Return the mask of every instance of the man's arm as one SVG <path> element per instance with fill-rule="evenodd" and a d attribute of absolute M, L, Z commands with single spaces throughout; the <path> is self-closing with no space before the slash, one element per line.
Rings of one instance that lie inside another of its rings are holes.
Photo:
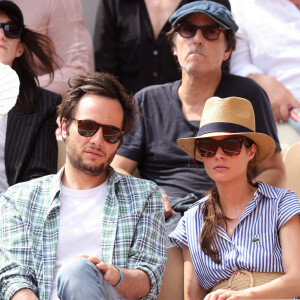
<path fill-rule="evenodd" d="M 297 100 L 287 88 L 280 82 L 273 77 L 265 74 L 249 74 L 248 77 L 256 81 L 266 92 L 269 98 L 271 103 L 272 109 L 276 122 L 280 122 L 282 120 L 286 122 L 288 121 L 289 113 L 289 107 L 300 107 L 300 103 Z"/>
<path fill-rule="evenodd" d="M 22 289 L 20 290 L 16 293 L 14 295 L 11 299 L 12 300 L 38 300 L 37 296 L 36 296 L 32 290 L 28 289 Z"/>
<path fill-rule="evenodd" d="M 11 186 L 6 192 L 0 195 L 0 213 L 1 217 L 0 228 L 0 271 L 1 299 L 6 300 L 13 299 L 28 299 L 22 296 L 23 292 L 33 297 L 34 293 L 38 293 L 38 289 L 36 285 L 36 278 L 34 270 L 34 260 L 31 249 L 32 249 L 32 244 L 29 240 L 28 227 L 26 227 L 19 212 L 21 210 L 22 204 L 26 207 L 30 207 L 23 202 L 17 202 L 21 206 L 17 208 L 15 204 L 14 197 L 20 199 L 20 194 Z M 27 298 L 30 300 L 37 298 Z M 20 298 L 11 298 L 17 296 Z"/>
<path fill-rule="evenodd" d="M 122 267 L 123 279 L 120 285 L 115 289 L 121 297 L 125 299 L 139 299 L 145 297 L 149 293 L 150 289 L 150 281 L 148 275 L 144 271 L 137 269 L 123 269 Z M 119 270 L 115 267 L 109 264 L 105 263 L 96 257 L 86 257 L 94 264 L 103 275 L 105 280 L 106 280 L 114 287 L 120 282 L 121 276 Z"/>
<path fill-rule="evenodd" d="M 138 165 L 138 162 L 127 158 L 123 156 L 116 154 L 111 164 L 111 166 L 118 172 L 127 175 L 132 175 L 136 169 Z"/>
<path fill-rule="evenodd" d="M 285 188 L 286 184 L 286 174 L 284 164 L 282 158 L 281 152 L 275 152 L 272 157 L 268 160 L 256 166 L 255 171 L 256 169 L 256 175 L 257 175 L 255 179 L 261 181 L 268 183 L 270 185 L 282 188 Z"/>

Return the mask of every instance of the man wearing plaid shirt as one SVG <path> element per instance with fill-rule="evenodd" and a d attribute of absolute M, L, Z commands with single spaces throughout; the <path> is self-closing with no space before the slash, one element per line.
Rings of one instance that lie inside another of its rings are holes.
<path fill-rule="evenodd" d="M 55 175 L 51 175 L 12 186 L 0 197 L 0 269 L 1 299 L 25 300 L 38 299 L 129 299 L 156 299 L 159 293 L 166 262 L 166 253 L 164 237 L 164 214 L 162 198 L 157 186 L 152 182 L 116 173 L 110 166 L 123 135 L 133 127 L 136 111 L 134 99 L 127 95 L 123 87 L 110 75 L 103 73 L 95 73 L 75 77 L 70 83 L 70 88 L 58 111 L 61 121 L 62 136 L 66 145 L 66 165 Z"/>

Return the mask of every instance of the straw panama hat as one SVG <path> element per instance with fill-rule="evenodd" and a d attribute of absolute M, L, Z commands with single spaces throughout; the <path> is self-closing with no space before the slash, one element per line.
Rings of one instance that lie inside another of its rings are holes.
<path fill-rule="evenodd" d="M 270 158 L 273 154 L 275 150 L 275 141 L 269 136 L 262 133 L 255 132 L 255 116 L 251 102 L 243 98 L 235 97 L 222 98 L 216 97 L 211 97 L 206 102 L 203 111 L 199 129 L 196 137 L 181 138 L 176 141 L 181 149 L 197 160 L 203 162 L 203 160 L 198 151 L 195 151 L 195 143 L 196 139 L 220 136 L 227 136 L 238 135 L 247 137 L 254 141 L 257 146 L 257 151 L 253 160 L 248 164 L 253 166 L 263 162 Z"/>

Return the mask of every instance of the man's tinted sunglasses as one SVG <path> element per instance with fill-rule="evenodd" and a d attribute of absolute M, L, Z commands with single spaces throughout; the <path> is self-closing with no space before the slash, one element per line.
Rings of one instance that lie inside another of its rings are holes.
<path fill-rule="evenodd" d="M 196 32 L 200 29 L 205 39 L 210 40 L 216 40 L 218 39 L 223 28 L 217 25 L 206 25 L 200 26 L 190 23 L 179 23 L 174 31 L 178 32 L 182 37 L 187 38 L 191 38 L 195 36 Z"/>
<path fill-rule="evenodd" d="M 124 133 L 124 132 L 119 129 L 118 127 L 111 125 L 103 125 L 93 121 L 89 120 L 78 120 L 74 118 L 72 119 L 77 122 L 78 128 L 78 132 L 81 136 L 90 137 L 96 134 L 100 127 L 102 128 L 103 136 L 104 140 L 108 142 L 109 143 L 114 144 L 118 142 L 121 138 Z"/>

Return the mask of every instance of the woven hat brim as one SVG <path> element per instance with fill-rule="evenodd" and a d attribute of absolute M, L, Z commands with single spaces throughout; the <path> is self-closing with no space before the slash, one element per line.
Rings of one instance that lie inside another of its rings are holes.
<path fill-rule="evenodd" d="M 214 137 L 221 136 L 234 136 L 232 135 L 244 136 L 254 141 L 257 146 L 257 151 L 255 155 L 254 159 L 252 159 L 249 165 L 254 166 L 259 164 L 267 160 L 274 154 L 275 148 L 275 143 L 273 139 L 269 136 L 263 133 L 251 132 L 244 133 L 242 132 L 235 133 L 221 132 L 214 132 L 212 133 L 208 133 L 197 137 L 181 138 L 177 140 L 177 144 L 178 144 L 180 148 L 192 157 L 201 162 L 203 162 L 203 159 L 195 147 L 195 141 L 198 139 Z"/>

